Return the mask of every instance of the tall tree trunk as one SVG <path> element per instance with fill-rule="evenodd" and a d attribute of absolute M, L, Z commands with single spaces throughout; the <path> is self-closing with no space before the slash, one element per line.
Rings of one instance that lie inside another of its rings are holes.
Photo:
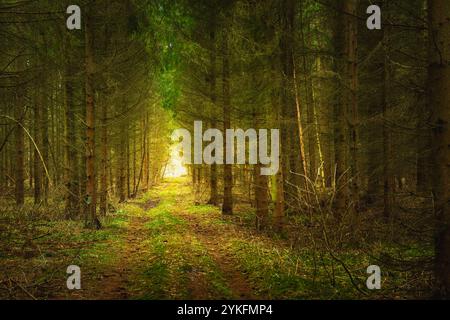
<path fill-rule="evenodd" d="M 295 129 L 296 107 L 294 72 L 295 16 L 296 16 L 296 2 L 292 0 L 283 0 L 281 4 L 281 32 L 280 43 L 281 89 L 280 101 L 281 105 L 280 123 L 281 137 L 283 141 L 281 150 L 282 160 L 283 181 L 284 185 L 284 200 L 293 208 L 298 204 L 298 187 L 305 189 L 307 186 L 306 178 L 298 174 L 305 172 L 304 163 L 303 159 L 297 160 L 302 156 L 300 132 Z M 291 132 L 295 132 L 294 136 Z"/>
<path fill-rule="evenodd" d="M 133 179 L 132 198 L 135 198 L 136 196 L 137 175 L 137 161 L 136 157 L 137 153 L 136 138 L 136 131 L 134 127 L 133 128 L 132 144 L 133 160 L 133 167 L 132 165 L 133 171 Z"/>
<path fill-rule="evenodd" d="M 130 146 L 129 131 L 127 127 L 126 136 L 126 176 L 127 194 L 127 198 L 130 198 L 131 196 L 131 180 L 130 182 L 131 177 L 130 158 Z"/>
<path fill-rule="evenodd" d="M 274 218 L 273 225 L 275 230 L 279 232 L 283 229 L 285 213 L 284 185 L 284 175 L 283 177 L 284 163 L 283 165 L 284 158 L 280 154 L 278 159 L 279 163 L 279 169 L 277 173 L 271 177 L 271 184 L 272 188 L 271 192 L 273 201 L 275 205 L 274 212 Z M 271 99 L 273 123 L 277 128 L 283 128 L 283 125 L 281 117 L 281 113 L 282 111 L 278 103 L 279 99 L 279 91 L 278 93 L 279 86 L 275 86 L 277 87 L 272 88 Z M 272 69 L 273 77 L 276 79 L 277 74 L 279 74 L 279 66 L 275 65 L 277 60 L 273 59 L 272 62 Z M 279 146 L 280 150 L 284 150 L 283 142 L 281 141 Z"/>
<path fill-rule="evenodd" d="M 302 64 L 303 76 L 305 92 L 306 99 L 305 99 L 307 127 L 307 133 L 309 164 L 309 170 L 308 174 L 309 178 L 314 181 L 317 175 L 317 163 L 316 154 L 317 156 L 316 148 L 314 130 L 314 118 L 313 109 L 314 105 L 313 94 L 312 70 L 309 64 L 306 56 L 307 46 L 305 36 L 305 28 L 308 26 L 305 26 L 303 16 L 304 13 L 303 10 L 304 1 L 302 1 L 301 6 L 300 24 L 301 36 L 301 43 L 303 51 L 306 52 L 302 56 Z M 309 24 L 308 27 L 309 30 Z"/>
<path fill-rule="evenodd" d="M 450 180 L 450 89 L 450 2 L 446 0 L 428 0 L 429 28 L 429 40 L 428 95 L 429 99 L 428 106 L 432 112 L 432 128 L 433 142 L 432 149 L 434 160 L 432 166 L 433 188 L 436 222 L 435 249 L 435 275 L 436 281 L 435 286 L 437 295 L 444 298 L 450 298 Z"/>
<path fill-rule="evenodd" d="M 41 202 L 42 174 L 42 165 L 41 160 L 39 154 L 39 150 L 33 147 L 34 151 L 34 200 L 35 204 L 39 204 Z M 34 128 L 35 130 L 34 139 L 39 148 L 42 144 L 41 125 L 42 103 L 41 90 L 38 89 L 38 93 L 36 95 L 36 100 L 34 112 Z"/>
<path fill-rule="evenodd" d="M 382 103 L 383 125 L 383 186 L 384 184 L 383 193 L 384 213 L 384 217 L 388 219 L 392 218 L 394 182 L 394 175 L 392 161 L 393 152 L 392 147 L 392 135 L 389 122 L 392 123 L 390 100 L 390 92 L 389 87 L 392 81 L 391 77 L 390 50 L 390 27 L 386 25 L 383 29 L 384 37 L 384 51 L 383 74 L 384 75 L 382 93 Z M 385 12 L 388 10 L 385 7 Z"/>
<path fill-rule="evenodd" d="M 193 168 L 194 172 L 196 172 L 196 174 L 194 176 L 194 199 L 195 205 L 200 205 L 201 203 L 201 190 L 202 170 L 202 166 L 200 165 L 194 165 Z"/>
<path fill-rule="evenodd" d="M 85 199 L 86 203 L 86 225 L 90 227 L 100 228 L 101 226 L 96 213 L 96 203 L 97 199 L 96 190 L 95 154 L 95 106 L 94 95 L 95 95 L 93 79 L 94 75 L 94 67 L 93 38 L 92 27 L 90 13 L 86 14 L 85 37 L 85 66 L 86 70 L 85 83 L 86 107 L 86 195 Z"/>
<path fill-rule="evenodd" d="M 66 187 L 66 216 L 69 218 L 74 218 L 79 208 L 79 204 L 76 203 L 79 201 L 79 177 L 78 170 L 79 164 L 75 145 L 77 141 L 76 136 L 75 109 L 74 84 L 73 78 L 74 76 L 71 54 L 68 49 L 66 52 L 65 88 L 65 113 L 66 135 L 65 139 L 66 167 L 65 181 Z"/>
<path fill-rule="evenodd" d="M 101 159 L 100 168 L 101 172 L 100 185 L 100 203 L 99 207 L 101 215 L 106 215 L 108 211 L 108 110 L 107 97 L 104 97 L 104 100 L 101 104 L 100 129 L 101 127 Z M 110 39 L 110 29 L 105 25 L 104 36 L 104 52 L 107 53 L 108 51 L 108 46 Z"/>
<path fill-rule="evenodd" d="M 301 102 L 298 90 L 297 82 L 297 78 L 295 66 L 295 60 L 294 62 L 293 76 L 296 108 L 296 115 L 297 125 L 299 137 L 299 149 L 300 151 L 299 156 L 299 160 L 302 164 L 303 171 L 300 173 L 303 174 L 306 178 L 307 174 L 307 168 L 305 152 L 304 141 L 304 132 L 302 122 L 302 117 L 301 110 L 302 112 Z"/>
<path fill-rule="evenodd" d="M 258 165 L 254 165 L 254 170 L 253 174 L 254 180 L 253 184 L 254 186 L 254 192 L 256 207 L 256 229 L 261 231 L 267 228 L 268 222 L 269 205 L 268 198 L 268 179 L 266 175 L 261 175 L 261 168 L 262 168 L 261 164 L 256 164 Z"/>
<path fill-rule="evenodd" d="M 40 148 L 40 152 L 42 156 L 42 159 L 46 167 L 49 168 L 50 162 L 50 136 L 53 130 L 54 125 L 50 124 L 49 126 L 49 106 L 52 100 L 52 91 L 50 88 L 50 81 L 47 76 L 43 76 L 40 80 L 42 81 L 39 86 L 40 94 L 39 102 L 41 110 L 40 119 L 41 117 L 40 126 L 41 126 L 40 131 L 42 141 L 37 143 L 41 143 Z M 47 204 L 49 192 L 49 181 L 47 176 L 46 178 L 42 180 L 42 195 L 44 204 Z M 48 55 L 48 51 L 47 47 L 48 43 L 46 35 L 41 30 L 40 35 L 45 48 L 44 53 L 45 57 Z M 50 95 L 50 99 L 46 98 Z M 57 168 L 55 166 L 55 173 Z M 52 130 L 49 133 L 49 129 Z"/>
<path fill-rule="evenodd" d="M 358 46 L 357 39 L 357 29 L 358 21 L 357 14 L 358 0 L 344 0 L 343 7 L 345 25 L 344 34 L 344 49 L 346 65 L 344 80 L 345 82 L 345 89 L 344 87 L 345 96 L 344 100 L 345 106 L 344 108 L 348 110 L 350 158 L 351 187 L 352 197 L 355 205 L 359 200 L 359 189 L 360 185 L 359 180 L 358 145 L 358 100 L 357 93 L 358 87 L 357 50 Z"/>
<path fill-rule="evenodd" d="M 119 152 L 118 161 L 119 161 L 118 166 L 118 188 L 119 202 L 124 202 L 126 199 L 126 157 L 125 153 L 126 153 L 125 125 L 120 123 L 120 128 L 119 149 L 118 147 Z"/>
<path fill-rule="evenodd" d="M 311 80 L 311 108 L 314 126 L 314 135 L 315 139 L 314 144 L 315 142 L 318 158 L 318 168 L 316 174 L 319 181 L 317 181 L 318 185 L 325 189 L 326 184 L 324 155 L 323 152 L 321 134 L 318 112 L 316 106 L 321 99 L 317 98 L 316 96 L 314 83 Z M 315 60 L 316 66 L 316 72 L 320 74 L 322 67 L 322 63 L 319 55 Z M 318 88 L 320 93 L 321 91 L 320 81 L 317 85 Z"/>
<path fill-rule="evenodd" d="M 222 73 L 223 97 L 223 116 L 224 132 L 231 127 L 230 83 L 230 73 L 228 39 L 227 28 L 224 29 L 223 36 L 223 45 L 222 49 L 223 67 Z M 224 192 L 222 208 L 222 214 L 227 215 L 231 215 L 233 212 L 233 206 L 232 189 L 233 179 L 232 164 L 224 164 L 223 172 L 224 188 Z M 226 139 L 224 139 L 224 160 L 227 156 L 226 145 Z"/>
<path fill-rule="evenodd" d="M 14 161 L 15 169 L 15 201 L 18 206 L 22 206 L 24 203 L 24 137 L 24 131 L 22 126 L 24 117 L 23 112 L 23 104 L 22 100 L 23 90 L 21 87 L 16 89 L 15 99 L 16 103 L 14 107 L 14 114 L 15 118 L 18 123 L 16 124 L 15 135 L 15 157 Z"/>
<path fill-rule="evenodd" d="M 216 128 L 217 124 L 215 120 L 216 115 L 216 104 L 217 100 L 216 89 L 216 32 L 215 15 L 211 19 L 210 32 L 210 71 L 209 78 L 210 84 L 209 91 L 210 89 L 211 109 L 211 115 L 212 119 L 211 124 L 212 128 Z M 212 205 L 218 205 L 218 185 L 217 168 L 217 164 L 213 163 L 210 168 L 210 198 L 208 203 Z"/>
<path fill-rule="evenodd" d="M 357 51 L 357 22 L 356 11 L 358 0 L 343 0 L 341 3 L 341 11 L 338 17 L 338 24 L 335 35 L 339 59 L 337 71 L 341 74 L 342 79 L 338 87 L 338 96 L 335 113 L 335 146 L 336 150 L 335 154 L 336 170 L 336 214 L 340 215 L 347 207 L 350 193 L 349 184 L 351 180 L 351 190 L 354 196 L 357 191 L 357 174 L 356 170 L 357 164 L 357 137 L 356 133 L 357 107 Z"/>
<path fill-rule="evenodd" d="M 284 187 L 284 181 L 283 168 L 281 165 L 279 170 L 274 177 L 274 183 L 273 185 L 275 190 L 273 191 L 275 205 L 274 220 L 274 227 L 277 232 L 281 232 L 283 228 L 284 224 L 285 210 Z M 282 157 L 280 155 L 280 163 Z"/>
<path fill-rule="evenodd" d="M 100 191 L 100 215 L 106 215 L 108 208 L 107 202 L 108 190 L 108 178 L 107 180 L 108 172 L 108 135 L 107 118 L 108 114 L 107 109 L 107 105 L 104 101 L 101 105 L 101 168 Z"/>
<path fill-rule="evenodd" d="M 148 130 L 147 130 L 149 123 L 149 118 L 148 113 L 146 113 L 143 126 L 144 126 L 143 147 L 143 179 L 143 185 L 144 191 L 147 191 L 149 187 L 150 174 L 149 151 L 150 146 L 149 139 Z"/>
<path fill-rule="evenodd" d="M 262 165 L 259 163 L 253 166 L 253 182 L 254 196 L 256 208 L 256 229 L 260 231 L 266 229 L 268 224 L 269 207 L 268 194 L 268 180 L 267 176 L 261 174 Z M 253 113 L 253 118 L 254 120 L 253 125 L 256 131 L 260 129 L 260 124 L 258 119 L 263 115 L 257 113 L 257 112 L 254 108 Z M 252 184 L 251 177 L 252 177 L 251 173 L 247 174 L 248 169 L 244 173 L 244 178 L 248 179 L 248 181 L 243 182 L 249 186 L 253 185 Z M 249 196 L 251 196 L 251 188 L 249 188 L 250 193 Z"/>
<path fill-rule="evenodd" d="M 41 126 L 42 144 L 40 152 L 42 153 L 42 157 L 45 164 L 48 168 L 50 163 L 49 158 L 50 143 L 49 140 L 49 133 L 48 114 L 49 114 L 47 105 L 48 99 L 45 98 L 45 93 L 41 105 L 42 111 Z M 43 182 L 43 199 L 44 203 L 47 203 L 49 191 L 49 182 L 48 178 L 44 178 L 42 182 Z M 43 87 L 40 89 L 46 92 L 47 88 L 47 82 L 43 82 Z"/>

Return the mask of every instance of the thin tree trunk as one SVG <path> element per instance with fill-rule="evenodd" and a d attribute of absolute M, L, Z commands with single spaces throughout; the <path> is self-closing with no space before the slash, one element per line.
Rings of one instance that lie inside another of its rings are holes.
<path fill-rule="evenodd" d="M 306 177 L 307 177 L 307 166 L 305 154 L 304 139 L 303 127 L 302 125 L 301 118 L 302 120 L 301 111 L 301 105 L 297 84 L 297 79 L 295 65 L 295 61 L 294 63 L 293 76 L 295 93 L 296 111 L 296 117 L 299 136 L 299 141 L 300 143 L 299 148 L 300 152 L 299 156 L 299 160 L 302 164 L 303 170 L 302 174 Z"/>
<path fill-rule="evenodd" d="M 15 169 L 15 201 L 18 206 L 22 206 L 24 203 L 24 131 L 22 127 L 23 123 L 23 119 L 22 92 L 23 92 L 22 88 L 17 88 L 15 99 L 16 103 L 14 108 L 14 112 L 15 118 L 20 124 L 16 124 L 15 135 L 15 157 L 14 161 Z"/>
<path fill-rule="evenodd" d="M 422 107 L 419 111 L 418 117 L 419 117 L 417 132 L 418 132 L 417 141 L 416 148 L 417 146 L 417 181 L 416 183 L 417 191 L 421 193 L 428 194 L 430 193 L 431 185 L 431 177 L 430 173 L 432 169 L 431 164 L 433 160 L 433 156 L 431 152 L 432 140 L 432 136 L 428 121 L 429 117 L 429 109 Z"/>
<path fill-rule="evenodd" d="M 38 150 L 34 148 L 34 200 L 35 204 L 39 204 L 41 201 L 42 176 L 42 165 Z M 34 122 L 35 134 L 34 136 L 35 142 L 38 146 L 40 148 L 42 140 L 41 129 L 41 121 L 42 123 L 41 115 L 42 101 L 41 92 L 38 88 L 38 92 L 36 95 L 36 100 L 34 116 L 35 116 Z"/>
<path fill-rule="evenodd" d="M 268 180 L 267 176 L 261 174 L 262 165 L 259 163 L 253 166 L 253 183 L 254 195 L 256 210 L 256 229 L 260 231 L 266 229 L 268 225 L 269 206 L 268 197 Z M 252 174 L 246 170 L 243 177 L 249 180 L 245 182 L 249 187 L 249 199 L 251 195 Z M 260 128 L 259 118 L 261 116 L 257 114 L 254 108 L 253 113 L 254 124 L 255 131 Z"/>
<path fill-rule="evenodd" d="M 315 142 L 318 158 L 319 156 L 319 166 L 317 172 L 318 177 L 320 181 L 319 180 L 319 185 L 324 189 L 326 185 L 325 168 L 324 157 L 322 145 L 320 127 L 319 122 L 319 118 L 317 113 L 316 102 L 317 101 L 315 92 L 314 83 L 311 83 L 311 101 L 312 113 L 314 125 L 314 130 Z M 321 71 L 321 57 L 316 57 L 317 72 L 320 73 Z M 320 86 L 318 83 L 319 91 L 320 93 Z"/>
<path fill-rule="evenodd" d="M 136 155 L 137 151 L 136 144 L 136 139 L 135 128 L 133 128 L 132 144 L 133 160 L 132 171 L 133 169 L 133 184 L 132 191 L 133 189 L 132 198 L 136 197 L 136 187 L 137 181 L 136 168 L 137 170 Z"/>
<path fill-rule="evenodd" d="M 224 129 L 224 133 L 226 130 L 231 128 L 231 119 L 230 115 L 231 111 L 230 100 L 230 73 L 229 58 L 228 39 L 227 30 L 224 30 L 223 37 L 223 46 L 222 50 L 223 66 L 222 74 L 223 94 L 223 109 Z M 222 210 L 222 214 L 227 215 L 231 215 L 233 212 L 233 206 L 232 189 L 233 179 L 232 164 L 225 164 L 223 177 L 224 181 L 224 192 Z M 224 160 L 227 156 L 226 143 L 224 138 Z"/>
<path fill-rule="evenodd" d="M 127 198 L 130 198 L 131 196 L 131 186 L 130 181 L 131 177 L 130 162 L 130 154 L 129 135 L 129 130 L 127 130 L 126 133 L 126 176 L 127 194 Z"/>
<path fill-rule="evenodd" d="M 273 201 L 275 205 L 273 226 L 275 230 L 279 232 L 283 229 L 285 212 L 284 185 L 284 180 L 283 171 L 284 165 L 283 163 L 284 159 L 280 153 L 279 158 L 279 169 L 276 175 L 272 176 L 272 188 L 271 193 Z M 278 94 L 277 89 L 273 88 L 271 95 L 271 102 L 273 113 L 272 111 L 273 122 L 278 128 L 282 128 L 282 124 L 281 113 L 280 107 L 278 103 Z M 275 74 L 279 73 L 279 69 L 275 62 L 272 62 L 272 71 L 275 79 Z M 280 150 L 284 150 L 283 142 L 281 141 L 279 146 Z"/>
<path fill-rule="evenodd" d="M 40 152 L 41 152 L 43 160 L 48 169 L 49 166 L 49 137 L 48 114 L 48 109 L 47 102 L 48 100 L 43 97 L 41 106 L 42 110 L 41 126 L 42 144 Z M 42 180 L 43 186 L 43 200 L 46 205 L 48 200 L 49 186 L 49 182 L 47 178 Z M 44 82 L 42 89 L 44 92 L 48 89 Z"/>
<path fill-rule="evenodd" d="M 125 169 L 126 161 L 126 154 L 125 156 L 126 151 L 125 126 L 126 125 L 122 124 L 120 126 L 120 137 L 119 146 L 118 151 L 119 149 L 118 166 L 118 190 L 119 202 L 124 202 L 126 199 L 126 167 Z"/>
<path fill-rule="evenodd" d="M 386 25 L 383 30 L 384 36 L 384 50 L 385 48 L 384 56 L 383 71 L 384 77 L 382 93 L 382 103 L 383 125 L 383 186 L 384 184 L 383 193 L 384 213 L 384 217 L 388 220 L 392 218 L 394 182 L 393 180 L 394 174 L 392 166 L 392 157 L 393 153 L 392 146 L 392 134 L 389 125 L 390 122 L 392 122 L 390 114 L 390 98 L 389 100 L 390 92 L 389 87 L 391 84 L 391 67 L 389 59 L 390 59 L 390 33 L 389 35 L 390 27 Z M 386 7 L 384 11 L 388 11 Z"/>
<path fill-rule="evenodd" d="M 66 54 L 65 87 L 65 113 L 66 135 L 65 139 L 66 167 L 65 179 L 66 189 L 66 216 L 69 218 L 73 218 L 78 211 L 79 185 L 78 164 L 77 153 L 74 144 L 76 144 L 76 136 L 75 111 L 74 83 L 72 78 L 74 75 L 72 64 L 71 54 L 67 48 L 68 44 L 66 41 Z"/>
<path fill-rule="evenodd" d="M 215 111 L 216 107 L 217 98 L 216 91 L 216 34 L 215 30 L 216 26 L 215 22 L 214 17 L 211 17 L 212 22 L 210 28 L 211 26 L 210 35 L 210 43 L 211 47 L 210 52 L 210 89 L 211 108 L 212 110 L 211 114 L 214 121 L 211 122 L 212 128 L 216 128 L 217 124 L 215 117 L 217 116 Z M 217 206 L 218 204 L 218 189 L 217 164 L 213 163 L 210 168 L 210 198 L 208 202 L 209 204 Z"/>
<path fill-rule="evenodd" d="M 108 208 L 107 202 L 108 188 L 108 178 L 107 180 L 108 172 L 108 138 L 107 115 L 108 115 L 106 102 L 101 104 L 101 168 L 100 191 L 100 215 L 106 215 Z"/>

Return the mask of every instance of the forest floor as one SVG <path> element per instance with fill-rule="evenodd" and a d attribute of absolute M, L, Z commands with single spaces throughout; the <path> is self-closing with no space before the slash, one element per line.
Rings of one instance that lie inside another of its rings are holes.
<path fill-rule="evenodd" d="M 286 240 L 255 232 L 252 221 L 253 214 L 238 214 L 228 217 L 221 216 L 219 208 L 207 205 L 194 205 L 191 187 L 186 179 L 171 179 L 152 189 L 142 197 L 123 204 L 113 213 L 102 219 L 103 228 L 97 231 L 84 229 L 81 222 L 65 221 L 44 222 L 38 218 L 25 223 L 20 220 L 0 224 L 2 235 L 0 251 L 0 297 L 10 299 L 20 298 L 31 299 L 308 299 L 376 298 L 376 291 L 369 297 L 356 290 L 342 268 L 333 267 L 331 277 L 328 268 L 317 268 L 317 263 L 312 257 L 310 249 L 302 250 L 293 248 Z M 74 264 L 81 268 L 81 290 L 68 290 L 66 286 L 66 267 Z M 363 277 L 360 283 L 364 283 L 365 269 L 368 264 L 359 252 L 347 252 L 344 258 L 353 263 L 352 272 L 358 270 Z M 326 257 L 322 257 L 321 263 L 327 263 Z"/>

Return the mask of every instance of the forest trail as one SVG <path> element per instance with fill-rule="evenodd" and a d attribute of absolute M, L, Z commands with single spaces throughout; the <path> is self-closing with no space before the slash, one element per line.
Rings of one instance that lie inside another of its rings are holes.
<path fill-rule="evenodd" d="M 130 273 L 134 272 L 134 268 L 137 263 L 145 263 L 145 261 L 139 259 L 139 253 L 142 249 L 142 244 L 146 236 L 145 228 L 143 226 L 148 219 L 145 217 L 131 216 L 130 221 L 126 235 L 125 244 L 122 251 L 120 252 L 118 262 L 116 266 L 111 273 L 105 274 L 103 278 L 107 280 L 104 286 L 98 286 L 101 288 L 97 293 L 99 298 L 111 300 L 116 299 L 127 299 L 131 296 L 127 289 L 129 282 L 129 277 Z"/>
<path fill-rule="evenodd" d="M 89 261 L 81 268 L 85 272 L 83 278 L 83 289 L 70 294 L 70 298 L 91 299 L 225 299 L 257 299 L 263 297 L 256 292 L 230 248 L 230 240 L 246 241 L 244 233 L 238 231 L 232 223 L 221 216 L 218 208 L 210 206 L 192 206 L 190 185 L 182 179 L 171 179 L 154 188 L 142 198 L 126 203 L 117 215 L 121 220 L 121 231 L 97 254 L 98 259 Z M 107 262 L 98 266 L 98 260 Z"/>
<path fill-rule="evenodd" d="M 225 277 L 226 283 L 231 291 L 231 295 L 233 299 L 255 299 L 254 293 L 247 279 L 240 270 L 237 269 L 237 261 L 227 252 L 222 250 L 222 244 L 226 242 L 224 238 L 227 236 L 227 231 L 218 233 L 216 228 L 202 224 L 202 219 L 195 215 L 183 213 L 174 213 L 186 221 L 189 230 L 191 230 L 195 236 L 206 249 L 208 254 L 213 259 L 220 271 Z M 193 299 L 204 299 L 208 297 L 203 289 L 204 281 L 197 281 L 203 277 L 197 273 L 198 274 L 192 274 L 190 287 L 193 291 Z"/>

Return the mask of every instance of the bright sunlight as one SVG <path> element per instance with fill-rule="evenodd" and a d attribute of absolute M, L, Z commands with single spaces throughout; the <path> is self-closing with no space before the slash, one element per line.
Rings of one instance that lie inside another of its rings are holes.
<path fill-rule="evenodd" d="M 164 177 L 167 178 L 175 178 L 184 176 L 188 173 L 186 168 L 182 163 L 182 158 L 177 150 L 176 146 L 171 147 L 171 157 L 167 166 L 164 173 Z"/>

